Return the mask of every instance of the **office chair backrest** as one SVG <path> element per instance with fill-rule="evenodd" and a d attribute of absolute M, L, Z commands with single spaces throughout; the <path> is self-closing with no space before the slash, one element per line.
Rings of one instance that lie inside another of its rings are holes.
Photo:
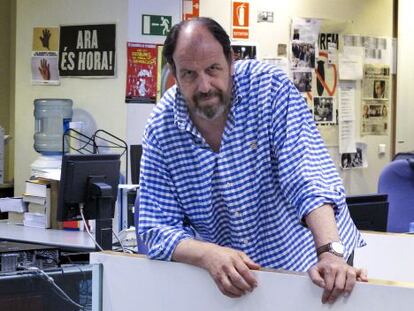
<path fill-rule="evenodd" d="M 398 153 L 393 157 L 392 161 L 404 159 L 414 159 L 414 151 L 410 152 L 402 152 Z"/>
<path fill-rule="evenodd" d="M 410 222 L 414 222 L 414 159 L 402 159 L 390 162 L 387 166 L 385 166 L 380 175 L 378 185 L 378 192 L 388 194 L 389 207 L 387 231 L 390 232 L 408 232 Z"/>

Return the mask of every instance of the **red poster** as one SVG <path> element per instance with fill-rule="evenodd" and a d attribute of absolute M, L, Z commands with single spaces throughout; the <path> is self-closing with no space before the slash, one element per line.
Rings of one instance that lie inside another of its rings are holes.
<path fill-rule="evenodd" d="M 233 39 L 249 39 L 249 2 L 245 1 L 232 1 L 232 35 Z"/>
<path fill-rule="evenodd" d="M 126 93 L 125 101 L 128 103 L 155 103 L 157 92 L 157 45 L 140 43 L 128 42 L 127 45 L 127 70 Z"/>
<path fill-rule="evenodd" d="M 183 14 L 182 19 L 185 20 L 189 20 L 191 19 L 199 16 L 199 0 L 182 0 L 182 10 Z"/>

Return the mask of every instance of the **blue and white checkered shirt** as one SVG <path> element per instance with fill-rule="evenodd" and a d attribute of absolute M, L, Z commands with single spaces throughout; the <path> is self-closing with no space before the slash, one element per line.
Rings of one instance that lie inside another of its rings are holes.
<path fill-rule="evenodd" d="M 310 212 L 326 203 L 333 204 L 340 237 L 345 246 L 347 256 L 358 246 L 362 246 L 364 242 L 350 218 L 345 201 L 344 188 L 306 104 L 298 91 L 281 71 L 272 66 L 255 61 L 244 60 L 236 63 L 233 78 L 233 100 L 223 135 L 219 154 L 213 151 L 190 120 L 184 99 L 176 87 L 169 89 L 155 108 L 146 127 L 143 143 L 143 154 L 141 164 L 139 203 L 139 235 L 148 247 L 148 257 L 155 259 L 170 260 L 175 247 L 182 239 L 196 238 L 243 251 L 260 266 L 299 271 L 305 271 L 318 261 L 311 231 L 304 226 L 302 221 Z"/>

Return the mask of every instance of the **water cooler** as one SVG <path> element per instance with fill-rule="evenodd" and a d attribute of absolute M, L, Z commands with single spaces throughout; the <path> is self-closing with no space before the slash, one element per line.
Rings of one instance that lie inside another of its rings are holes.
<path fill-rule="evenodd" d="M 31 166 L 32 170 L 32 175 L 37 175 L 36 173 L 51 169 L 60 169 L 61 163 L 62 152 L 66 152 L 69 150 L 62 150 L 62 139 L 64 133 L 69 127 L 69 123 L 71 122 L 73 113 L 72 107 L 73 103 L 71 99 L 34 99 L 34 106 L 35 127 L 34 140 L 34 149 L 40 154 L 39 158 L 34 161 Z"/>

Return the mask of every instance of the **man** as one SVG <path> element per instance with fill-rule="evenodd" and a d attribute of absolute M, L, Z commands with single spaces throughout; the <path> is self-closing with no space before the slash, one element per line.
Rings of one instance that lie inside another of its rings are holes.
<path fill-rule="evenodd" d="M 139 199 L 139 236 L 147 245 L 149 258 L 189 263 L 207 269 L 224 295 L 238 297 L 253 290 L 258 284 L 253 272 L 261 266 L 308 272 L 314 283 L 324 288 L 322 302 L 332 302 L 342 293 L 350 293 L 357 279 L 367 280 L 363 272 L 348 265 L 346 261 L 356 247 L 364 243 L 349 216 L 345 202 L 343 186 L 301 95 L 283 73 L 274 67 L 250 59 L 233 63 L 229 37 L 216 21 L 206 18 L 182 22 L 172 28 L 165 42 L 164 55 L 176 79 L 177 86 L 168 90 L 154 110 L 144 134 Z"/>
<path fill-rule="evenodd" d="M 385 81 L 383 80 L 374 80 L 374 88 L 373 97 L 379 99 L 385 98 Z"/>

